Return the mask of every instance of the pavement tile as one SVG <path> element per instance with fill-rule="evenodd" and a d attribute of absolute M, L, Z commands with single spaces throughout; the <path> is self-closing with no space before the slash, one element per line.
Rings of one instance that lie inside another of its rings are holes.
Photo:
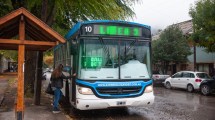
<path fill-rule="evenodd" d="M 0 81 L 0 109 L 1 107 L 4 99 L 4 95 L 8 85 L 8 81 L 7 83 L 8 80 L 6 78 L 2 78 L 1 76 Z"/>
<path fill-rule="evenodd" d="M 33 99 L 31 98 L 25 98 L 25 105 L 24 116 L 24 120 L 66 120 L 70 119 L 62 112 L 57 114 L 54 114 L 52 113 L 51 98 L 49 97 L 44 93 L 42 93 L 41 98 L 41 105 L 37 106 L 33 104 Z M 15 120 L 15 107 L 14 105 L 17 92 L 17 86 L 15 85 L 9 85 L 8 81 L 10 77 L 16 77 L 16 74 L 7 73 L 7 74 L 2 75 L 1 73 L 0 78 L 0 101 L 1 99 L 2 98 L 4 98 L 4 102 L 3 100 L 1 107 L 0 105 L 0 120 Z M 2 95 L 3 97 L 1 97 Z"/>

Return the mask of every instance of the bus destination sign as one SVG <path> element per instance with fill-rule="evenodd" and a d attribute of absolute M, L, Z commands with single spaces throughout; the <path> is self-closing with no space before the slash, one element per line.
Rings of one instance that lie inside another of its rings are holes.
<path fill-rule="evenodd" d="M 106 35 L 121 36 L 133 36 L 138 37 L 142 36 L 142 28 L 140 27 L 129 27 L 125 26 L 109 25 L 88 25 L 84 26 L 83 34 L 88 35 Z"/>
<path fill-rule="evenodd" d="M 84 68 L 100 68 L 102 64 L 102 58 L 101 57 L 89 56 L 82 56 L 82 61 L 83 59 L 82 66 Z"/>

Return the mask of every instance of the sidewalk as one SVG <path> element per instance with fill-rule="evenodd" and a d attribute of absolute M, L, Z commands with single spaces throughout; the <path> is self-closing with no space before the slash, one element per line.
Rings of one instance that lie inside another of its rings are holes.
<path fill-rule="evenodd" d="M 0 77 L 0 105 L 1 107 L 4 100 L 4 95 L 8 85 L 7 79 L 3 78 Z M 1 110 L 0 109 L 0 111 L 1 111 Z"/>
<path fill-rule="evenodd" d="M 17 87 L 16 83 L 14 84 L 13 84 L 16 80 L 18 75 L 10 73 L 5 73 L 7 74 L 0 74 L 0 102 L 2 103 L 0 107 L 0 120 L 15 120 L 15 112 L 14 107 L 15 99 L 17 92 Z M 53 114 L 52 111 L 51 101 L 50 97 L 43 93 L 42 92 L 41 99 L 41 105 L 37 106 L 33 104 L 33 99 L 31 98 L 25 98 L 25 103 L 24 120 L 69 120 L 69 117 L 62 112 L 57 114 Z"/>

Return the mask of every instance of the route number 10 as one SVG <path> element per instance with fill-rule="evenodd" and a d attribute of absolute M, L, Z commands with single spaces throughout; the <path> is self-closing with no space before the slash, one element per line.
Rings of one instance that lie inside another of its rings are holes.
<path fill-rule="evenodd" d="M 86 26 L 85 28 L 85 32 L 92 32 L 92 27 L 90 26 Z"/>

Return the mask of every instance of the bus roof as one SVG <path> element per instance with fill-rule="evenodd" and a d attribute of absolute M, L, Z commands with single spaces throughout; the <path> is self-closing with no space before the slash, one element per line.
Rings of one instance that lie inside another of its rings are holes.
<path fill-rule="evenodd" d="M 116 20 L 91 20 L 93 21 L 88 21 L 78 22 L 65 36 L 66 39 L 68 39 L 75 33 L 79 30 L 81 26 L 85 24 L 96 23 L 124 23 L 128 24 L 133 25 L 144 27 L 150 29 L 151 29 L 151 27 L 147 25 L 137 23 L 133 22 L 122 21 Z"/>

